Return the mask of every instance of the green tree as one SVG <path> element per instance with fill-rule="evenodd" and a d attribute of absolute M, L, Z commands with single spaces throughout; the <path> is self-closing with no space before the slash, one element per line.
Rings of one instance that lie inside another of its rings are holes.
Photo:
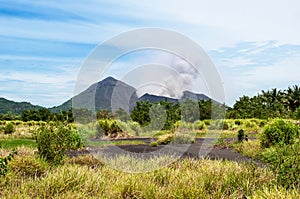
<path fill-rule="evenodd" d="M 142 126 L 146 126 L 150 123 L 150 119 L 149 112 L 152 105 L 148 100 L 146 101 L 136 102 L 136 105 L 131 112 L 130 117 L 131 115 L 132 120 L 139 123 Z"/>

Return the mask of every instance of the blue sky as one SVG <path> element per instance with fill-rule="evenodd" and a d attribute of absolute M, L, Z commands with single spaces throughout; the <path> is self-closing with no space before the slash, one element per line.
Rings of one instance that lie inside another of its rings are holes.
<path fill-rule="evenodd" d="M 242 94 L 254 95 L 263 89 L 269 89 L 275 87 L 281 88 L 300 83 L 299 67 L 300 63 L 300 11 L 300 2 L 296 0 L 278 1 L 240 0 L 231 0 L 221 1 L 215 0 L 185 1 L 157 0 L 149 1 L 141 0 L 107 1 L 99 0 L 73 1 L 69 0 L 55 1 L 13 1 L 0 1 L 0 97 L 18 101 L 25 101 L 49 107 L 60 104 L 69 99 L 73 94 L 75 81 L 81 65 L 92 50 L 100 43 L 116 35 L 136 28 L 153 27 L 170 29 L 186 35 L 195 41 L 207 52 L 214 62 L 224 83 L 227 104 L 232 105 Z M 122 64 L 123 68 L 135 63 L 130 59 L 124 59 Z M 116 76 L 120 71 L 115 70 Z M 114 69 L 110 75 L 114 75 Z"/>

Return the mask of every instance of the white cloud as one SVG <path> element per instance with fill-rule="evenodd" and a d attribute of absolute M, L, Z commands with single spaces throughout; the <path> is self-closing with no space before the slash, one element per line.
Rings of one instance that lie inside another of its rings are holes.
<path fill-rule="evenodd" d="M 279 1 L 263 0 L 265 1 L 253 0 L 240 1 L 236 0 L 230 0 L 222 1 L 218 0 L 182 1 L 161 0 L 145 1 L 127 0 L 118 2 L 89 0 L 85 2 L 63 0 L 59 2 L 51 1 L 41 1 L 28 4 L 38 4 L 64 10 L 86 18 L 86 21 L 58 21 L 42 19 L 38 20 L 34 19 L 0 16 L 0 35 L 4 36 L 48 40 L 69 41 L 81 43 L 98 43 L 120 33 L 135 28 L 153 26 L 171 29 L 187 35 L 207 50 L 217 49 L 219 53 L 216 62 L 224 79 L 227 95 L 230 101 L 243 94 L 254 94 L 260 90 L 269 87 L 286 87 L 286 84 L 292 84 L 299 83 L 299 68 L 300 58 L 287 55 L 286 59 L 266 66 L 260 63 L 259 56 L 273 57 L 262 53 L 268 48 L 272 48 L 284 43 L 300 45 L 300 26 L 298 20 L 300 16 L 300 1 L 295 0 Z M 52 93 L 53 98 L 49 97 L 46 102 L 44 98 L 36 96 L 33 100 L 52 104 L 65 97 L 60 97 L 56 94 L 64 96 L 66 92 L 70 97 L 74 89 L 69 82 L 75 80 L 77 75 L 76 70 L 66 68 L 61 74 L 30 71 L 26 72 L 12 71 L 0 72 L 0 81 L 19 81 L 23 83 L 14 84 L 16 88 L 22 84 L 27 84 L 25 91 L 29 93 L 39 89 L 43 93 Z M 239 55 L 230 57 L 226 51 L 226 47 L 233 47 L 237 44 L 253 40 L 257 45 L 252 48 L 240 50 Z M 0 59 L 20 60 L 45 61 L 55 61 L 48 57 L 39 58 L 33 54 L 16 57 L 12 55 L 0 55 Z M 127 64 L 121 64 L 115 73 L 122 74 L 118 69 L 126 69 Z M 266 42 L 259 42 L 274 40 L 278 42 L 270 45 Z M 240 54 L 255 56 L 255 60 L 241 55 Z M 239 66 L 248 66 L 253 64 L 253 67 L 236 67 Z M 15 96 L 23 94 L 16 91 Z M 222 57 L 222 50 L 227 54 Z M 43 86 L 44 92 L 38 88 Z"/>
<path fill-rule="evenodd" d="M 280 86 L 280 84 L 300 83 L 300 57 L 291 57 L 293 58 L 288 58 L 279 62 L 269 66 L 257 67 L 254 68 L 248 72 L 242 77 L 237 78 L 240 80 L 238 81 L 241 81 L 248 82 L 253 84 L 258 85 L 264 84 L 273 87 Z"/>
<path fill-rule="evenodd" d="M 254 62 L 250 59 L 245 58 L 241 57 L 236 57 L 234 58 L 226 58 L 222 60 L 223 63 L 221 64 L 227 65 L 225 66 L 233 68 L 236 67 L 243 66 L 253 64 Z"/>
<path fill-rule="evenodd" d="M 254 41 L 277 40 L 285 43 L 300 44 L 300 26 L 298 22 L 300 15 L 298 11 L 300 6 L 300 2 L 296 0 L 278 1 L 264 0 L 266 1 L 252 0 L 243 1 L 235 0 L 230 0 L 222 1 L 216 0 L 208 1 L 204 0 L 196 1 L 178 1 L 162 0 L 144 1 L 128 0 L 119 2 L 101 1 L 88 1 L 88 3 L 81 3 L 70 1 L 65 1 L 57 3 L 53 2 L 47 2 L 43 4 L 59 8 L 86 18 L 91 21 L 81 21 L 65 22 L 4 18 L 0 18 L 0 26 L 6 28 L 1 28 L 0 33 L 3 35 L 10 35 L 37 38 L 54 39 L 64 41 L 73 41 L 98 43 L 115 35 L 125 31 L 140 27 L 155 26 L 163 28 L 169 28 L 183 33 L 195 40 L 206 49 L 214 49 L 235 44 L 244 41 Z"/>
<path fill-rule="evenodd" d="M 300 84 L 300 75 L 299 71 L 300 65 L 300 57 L 291 57 L 276 63 L 272 64 L 268 66 L 262 66 L 250 67 L 246 68 L 239 72 L 230 71 L 230 72 L 222 70 L 221 74 L 225 76 L 225 84 L 224 84 L 226 91 L 227 98 L 227 102 L 229 105 L 233 105 L 234 101 L 238 99 L 239 96 L 245 95 L 252 96 L 257 94 L 262 90 L 267 90 L 273 88 L 286 89 L 290 85 Z"/>
<path fill-rule="evenodd" d="M 75 74 L 49 74 L 33 72 L 9 72 L 11 73 L 1 74 L 0 72 L 0 77 L 1 81 L 21 81 L 24 83 L 28 83 L 47 84 L 54 84 L 58 85 L 66 83 L 75 80 L 74 75 Z"/>

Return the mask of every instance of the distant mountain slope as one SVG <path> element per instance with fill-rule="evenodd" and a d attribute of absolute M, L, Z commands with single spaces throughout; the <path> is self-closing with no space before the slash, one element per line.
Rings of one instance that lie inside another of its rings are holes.
<path fill-rule="evenodd" d="M 60 105 L 48 109 L 54 112 L 67 111 L 72 108 L 72 104 L 77 108 L 86 108 L 92 110 L 97 110 L 101 109 L 108 110 L 117 109 L 121 107 L 126 110 L 128 106 L 130 110 L 134 107 L 137 101 L 144 101 L 148 100 L 152 103 L 158 102 L 166 100 L 170 102 L 176 103 L 181 100 L 184 100 L 188 98 L 196 101 L 203 100 L 209 100 L 210 98 L 203 94 L 198 94 L 188 91 L 184 91 L 181 99 L 176 99 L 163 96 L 159 96 L 147 93 L 142 96 L 138 98 L 135 88 L 121 81 L 117 80 L 112 77 L 107 77 L 107 78 L 90 86 L 89 88 L 77 95 Z M 14 114 L 20 114 L 24 110 L 33 109 L 37 109 L 44 108 L 41 106 L 33 105 L 27 102 L 17 102 L 11 101 L 0 97 L 0 113 L 4 113 L 11 112 Z"/>
<path fill-rule="evenodd" d="M 145 94 L 138 99 L 138 101 L 147 101 L 147 100 L 152 103 L 163 101 L 167 100 L 169 102 L 177 103 L 178 101 L 178 99 L 171 98 L 162 96 L 159 96 L 151 94 L 145 93 L 147 94 Z"/>
<path fill-rule="evenodd" d="M 80 106 L 76 108 L 96 109 L 97 110 L 102 109 L 109 110 L 113 109 L 112 104 L 116 104 L 113 102 L 117 102 L 118 107 L 121 107 L 125 109 L 128 107 L 131 109 L 136 105 L 136 101 L 145 101 L 147 100 L 152 103 L 158 102 L 166 100 L 170 102 L 176 103 L 180 100 L 184 100 L 188 98 L 196 101 L 203 100 L 209 100 L 210 98 L 203 94 L 198 94 L 188 91 L 184 91 L 181 99 L 176 99 L 163 96 L 159 96 L 147 93 L 139 98 L 137 96 L 135 87 L 130 86 L 123 82 L 115 79 L 112 77 L 107 77 L 107 78 L 99 82 L 92 85 L 87 89 L 81 93 L 67 101 L 60 106 L 51 108 L 52 111 L 59 111 L 63 110 L 67 111 L 72 107 L 72 103 L 74 103 L 74 106 Z"/>
<path fill-rule="evenodd" d="M 128 85 L 121 81 L 115 79 L 111 77 L 107 77 L 107 78 L 99 82 L 92 85 L 87 89 L 69 100 L 61 105 L 50 109 L 54 111 L 67 110 L 71 108 L 72 104 L 77 108 L 86 108 L 92 110 L 96 109 L 97 110 L 102 109 L 107 110 L 111 110 L 116 102 L 118 107 L 126 108 L 127 107 L 132 107 L 138 99 L 136 93 L 136 89 Z"/>
<path fill-rule="evenodd" d="M 183 93 L 183 97 L 182 95 L 181 100 L 184 100 L 188 98 L 192 100 L 198 101 L 201 100 L 208 100 L 212 99 L 207 96 L 203 94 L 198 94 L 188 91 L 184 91 Z"/>
<path fill-rule="evenodd" d="M 14 114 L 21 114 L 23 110 L 34 109 L 38 109 L 43 108 L 42 106 L 32 105 L 31 103 L 27 102 L 17 102 L 5 99 L 6 98 L 0 98 L 0 113 L 5 114 L 9 112 L 13 113 Z"/>

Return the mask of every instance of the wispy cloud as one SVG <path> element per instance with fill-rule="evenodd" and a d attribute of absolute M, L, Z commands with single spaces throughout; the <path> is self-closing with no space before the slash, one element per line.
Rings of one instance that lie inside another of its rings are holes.
<path fill-rule="evenodd" d="M 300 77 L 298 72 L 300 64 L 300 45 L 283 44 L 275 41 L 267 41 L 265 42 L 244 42 L 230 48 L 225 48 L 218 50 L 209 51 L 209 53 L 213 58 L 224 79 L 224 84 L 227 95 L 227 104 L 228 102 L 231 106 L 240 95 L 254 95 L 261 90 L 269 89 L 274 87 L 281 88 L 287 87 L 288 85 L 299 84 Z"/>
<path fill-rule="evenodd" d="M 291 83 L 299 83 L 297 68 L 299 62 L 300 44 L 298 20 L 300 16 L 299 8 L 300 2 L 296 0 L 279 1 L 263 0 L 244 1 L 228 0 L 224 1 L 214 0 L 187 1 L 155 0 L 151 1 L 139 0 L 113 1 L 101 0 L 73 1 L 69 0 L 53 1 L 20 1 L 14 0 L 8 1 L 0 0 L 0 96 L 8 97 L 12 99 L 32 101 L 42 105 L 55 105 L 72 96 L 75 81 L 81 64 L 96 45 L 122 32 L 143 27 L 160 27 L 174 30 L 184 34 L 196 41 L 209 53 L 221 73 L 230 105 L 242 94 L 253 94 L 256 89 L 260 90 L 273 85 L 278 87 Z M 121 76 L 125 70 L 131 70 L 133 66 L 149 60 L 124 59 L 111 68 L 109 75 Z"/>
<path fill-rule="evenodd" d="M 6 2 L 0 2 L 0 17 L 15 18 L 20 18 L 32 20 L 37 20 L 58 21 L 86 21 L 85 17 L 80 16 L 66 10 L 64 10 L 52 7 L 46 6 L 41 5 L 37 3 L 33 3 L 22 1 L 15 1 L 13 0 L 8 3 Z"/>

